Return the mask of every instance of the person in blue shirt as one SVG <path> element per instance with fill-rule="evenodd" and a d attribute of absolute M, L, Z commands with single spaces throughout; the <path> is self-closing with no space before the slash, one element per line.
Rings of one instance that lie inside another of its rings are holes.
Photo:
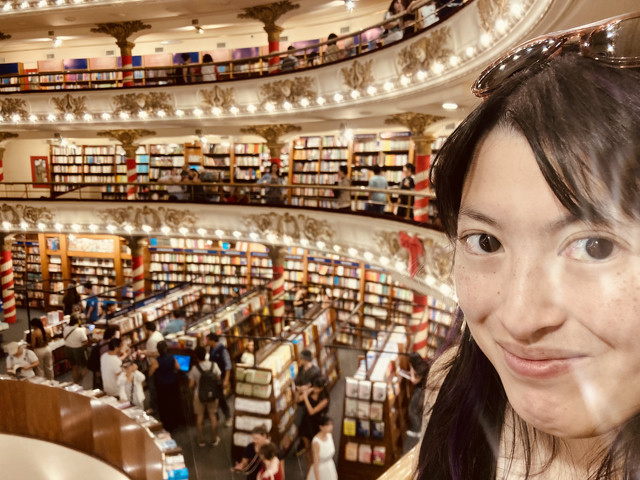
<path fill-rule="evenodd" d="M 94 323 L 98 320 L 99 316 L 98 305 L 99 302 L 93 288 L 93 284 L 88 281 L 85 285 L 85 292 L 88 296 L 86 299 L 86 307 L 85 312 L 86 318 L 89 323 Z"/>
<path fill-rule="evenodd" d="M 230 427 L 232 424 L 232 420 L 229 407 L 225 397 L 224 392 L 230 385 L 230 375 L 232 367 L 230 356 L 226 346 L 221 342 L 218 334 L 214 333 L 210 333 L 207 337 L 209 348 L 209 360 L 217 364 L 221 372 L 221 376 L 223 383 L 223 392 L 219 400 L 219 406 L 225 417 L 225 426 Z"/>
<path fill-rule="evenodd" d="M 366 205 L 366 211 L 377 213 L 383 213 L 385 208 L 387 198 L 386 193 L 376 192 L 374 193 L 370 193 L 369 200 Z M 368 188 L 387 189 L 388 185 L 386 178 L 381 175 L 381 167 L 378 165 L 373 165 L 372 170 L 374 175 L 369 179 Z"/>
<path fill-rule="evenodd" d="M 280 175 L 280 169 L 278 164 L 274 162 L 269 166 L 269 172 L 265 174 L 258 180 L 257 184 L 268 184 L 272 185 L 283 184 L 284 182 Z M 269 186 L 265 188 L 264 200 L 268 204 L 273 204 L 282 205 L 284 201 L 283 197 L 284 193 L 283 189 L 276 186 Z"/>

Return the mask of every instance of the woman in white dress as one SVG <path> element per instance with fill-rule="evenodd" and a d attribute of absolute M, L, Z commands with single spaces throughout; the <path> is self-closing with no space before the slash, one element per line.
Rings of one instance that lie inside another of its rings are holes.
<path fill-rule="evenodd" d="M 320 430 L 314 437 L 312 441 L 313 463 L 308 473 L 307 480 L 338 480 L 337 470 L 334 463 L 335 447 L 332 434 L 333 430 L 333 422 L 328 416 L 323 415 L 320 420 L 319 424 Z"/>

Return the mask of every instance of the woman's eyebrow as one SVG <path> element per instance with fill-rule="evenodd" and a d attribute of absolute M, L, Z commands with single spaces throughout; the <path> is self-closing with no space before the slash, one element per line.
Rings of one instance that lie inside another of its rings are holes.
<path fill-rule="evenodd" d="M 493 227 L 499 227 L 498 221 L 478 211 L 468 207 L 462 207 L 459 212 L 458 218 L 464 217 L 484 223 Z"/>

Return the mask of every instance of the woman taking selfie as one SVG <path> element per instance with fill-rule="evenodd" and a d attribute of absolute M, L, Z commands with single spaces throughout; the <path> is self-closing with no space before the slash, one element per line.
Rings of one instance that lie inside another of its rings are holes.
<path fill-rule="evenodd" d="M 432 173 L 442 225 L 455 246 L 454 276 L 463 327 L 461 341 L 434 362 L 426 390 L 431 411 L 420 452 L 417 479 L 640 479 L 640 129 L 640 14 L 634 14 L 531 41 L 487 69 L 474 86 L 474 92 L 485 100 L 458 128 L 439 152 Z"/>

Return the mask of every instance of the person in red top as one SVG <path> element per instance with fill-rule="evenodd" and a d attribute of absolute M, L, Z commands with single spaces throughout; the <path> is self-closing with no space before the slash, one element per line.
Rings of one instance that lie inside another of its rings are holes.
<path fill-rule="evenodd" d="M 257 480 L 282 480 L 282 464 L 277 455 L 277 448 L 271 441 L 261 446 L 259 450 L 259 456 L 263 463 L 262 467 L 257 477 Z"/>

